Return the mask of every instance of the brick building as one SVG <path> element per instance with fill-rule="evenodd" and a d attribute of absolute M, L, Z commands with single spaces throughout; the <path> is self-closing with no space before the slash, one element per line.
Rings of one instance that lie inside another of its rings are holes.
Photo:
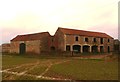
<path fill-rule="evenodd" d="M 5 53 L 9 53 L 10 51 L 10 44 L 8 43 L 4 43 L 6 44 L 2 44 L 1 47 L 1 52 Z"/>
<path fill-rule="evenodd" d="M 115 52 L 119 52 L 120 54 L 120 41 L 117 39 L 115 39 L 114 42 L 114 50 Z"/>
<path fill-rule="evenodd" d="M 114 39 L 110 36 L 104 33 L 96 32 L 87 31 L 79 30 L 72 29 L 62 28 L 59 27 L 54 35 L 55 36 L 51 36 L 48 32 L 36 33 L 34 34 L 20 35 L 17 36 L 11 40 L 11 53 L 35 53 L 40 54 L 41 52 L 58 51 L 64 52 L 65 51 L 75 51 L 83 53 L 84 52 L 112 52 L 113 50 L 113 43 Z"/>
<path fill-rule="evenodd" d="M 51 37 L 49 33 L 47 32 L 44 32 L 40 33 L 36 33 L 32 34 L 20 35 L 17 36 L 11 40 L 11 53 L 21 53 L 19 54 L 27 53 L 31 53 L 40 54 L 42 52 L 46 52 L 50 50 L 50 47 L 49 49 L 50 44 L 49 40 Z"/>
<path fill-rule="evenodd" d="M 77 51 L 82 53 L 83 52 L 112 52 L 113 50 L 113 43 L 114 39 L 110 36 L 105 33 L 95 32 L 88 31 L 78 30 L 73 29 L 61 28 L 59 27 L 56 32 L 54 36 L 54 42 L 55 46 L 54 46 L 56 50 L 61 51 Z"/>

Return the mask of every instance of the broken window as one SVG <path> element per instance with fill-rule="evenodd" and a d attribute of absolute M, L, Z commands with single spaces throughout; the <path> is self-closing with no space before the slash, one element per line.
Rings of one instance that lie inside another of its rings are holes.
<path fill-rule="evenodd" d="M 100 43 L 103 44 L 103 38 L 100 38 Z"/>
<path fill-rule="evenodd" d="M 93 37 L 93 42 L 97 42 L 95 37 L 94 39 Z"/>
<path fill-rule="evenodd" d="M 75 37 L 75 41 L 78 41 L 78 37 L 79 36 Z"/>
<path fill-rule="evenodd" d="M 85 42 L 88 42 L 88 38 L 85 38 Z"/>
<path fill-rule="evenodd" d="M 110 42 L 110 39 L 108 39 L 108 42 Z"/>
<path fill-rule="evenodd" d="M 110 46 L 108 46 L 108 54 L 110 51 Z"/>

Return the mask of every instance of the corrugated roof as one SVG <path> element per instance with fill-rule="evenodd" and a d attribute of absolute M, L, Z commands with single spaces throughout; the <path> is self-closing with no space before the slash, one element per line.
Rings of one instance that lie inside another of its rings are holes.
<path fill-rule="evenodd" d="M 79 30 L 73 29 L 63 28 L 59 27 L 58 29 L 60 30 L 65 34 L 77 35 L 86 36 L 97 37 L 108 38 L 112 38 L 112 37 L 106 34 L 107 33 L 95 32 L 89 31 Z"/>
<path fill-rule="evenodd" d="M 22 35 L 18 35 L 10 41 L 27 41 L 36 40 L 40 40 L 42 36 L 43 37 L 47 35 L 51 35 L 47 32 L 43 32 L 39 33 L 30 34 Z"/>

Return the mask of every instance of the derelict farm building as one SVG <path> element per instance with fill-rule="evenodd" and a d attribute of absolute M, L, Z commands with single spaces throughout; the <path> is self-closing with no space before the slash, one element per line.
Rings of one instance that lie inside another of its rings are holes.
<path fill-rule="evenodd" d="M 97 32 L 93 32 L 80 30 L 71 29 L 63 28 L 58 28 L 58 30 L 56 32 L 54 36 L 54 41 L 55 39 L 54 43 L 56 44 L 55 47 L 57 50 L 64 51 L 78 51 L 82 53 L 83 52 L 112 52 L 113 50 L 113 45 L 114 39 L 110 36 L 104 33 Z"/>
<path fill-rule="evenodd" d="M 113 43 L 114 39 L 110 36 L 104 33 L 97 32 L 93 32 L 80 30 L 71 29 L 63 28 L 59 27 L 54 35 L 55 36 L 51 36 L 48 32 L 36 33 L 34 34 L 20 35 L 17 36 L 11 40 L 11 53 L 35 53 L 40 54 L 42 52 L 59 51 L 63 52 L 66 51 L 75 51 L 83 53 L 84 52 L 112 52 L 113 50 Z"/>
<path fill-rule="evenodd" d="M 19 35 L 12 39 L 11 42 L 11 51 L 9 52 L 14 53 L 22 53 L 20 54 L 25 53 L 32 53 L 41 54 L 39 53 L 49 51 L 49 44 L 50 46 L 49 40 L 51 36 L 50 35 L 48 32 L 43 32 L 41 33 L 30 34 L 24 35 Z"/>

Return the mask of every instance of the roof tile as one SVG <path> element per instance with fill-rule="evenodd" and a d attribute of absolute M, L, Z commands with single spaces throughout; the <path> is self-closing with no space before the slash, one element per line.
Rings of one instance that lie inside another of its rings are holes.
<path fill-rule="evenodd" d="M 27 41 L 36 40 L 40 40 L 41 38 L 42 37 L 46 35 L 51 35 L 47 32 L 43 32 L 39 33 L 30 34 L 22 35 L 18 35 L 10 41 Z"/>
<path fill-rule="evenodd" d="M 59 27 L 58 29 L 59 29 L 65 34 L 78 35 L 85 36 L 98 37 L 108 38 L 112 38 L 112 37 L 106 34 L 107 33 L 95 32 L 89 31 L 79 30 L 73 29 L 63 28 Z"/>

